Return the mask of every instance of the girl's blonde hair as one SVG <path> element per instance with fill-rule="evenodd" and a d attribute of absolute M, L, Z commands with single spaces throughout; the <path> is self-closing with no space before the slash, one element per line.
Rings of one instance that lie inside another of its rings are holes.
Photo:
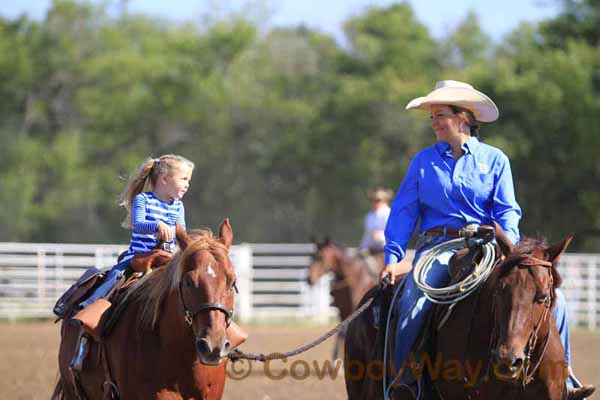
<path fill-rule="evenodd" d="M 159 177 L 168 174 L 172 174 L 175 170 L 180 169 L 183 164 L 193 170 L 195 164 L 182 156 L 171 154 L 167 154 L 156 158 L 150 158 L 146 159 L 136 172 L 130 176 L 128 183 L 125 189 L 121 194 L 119 200 L 119 205 L 126 208 L 127 212 L 127 216 L 121 225 L 126 228 L 131 228 L 131 208 L 135 196 L 143 191 L 150 191 L 154 190 L 155 185 Z"/>

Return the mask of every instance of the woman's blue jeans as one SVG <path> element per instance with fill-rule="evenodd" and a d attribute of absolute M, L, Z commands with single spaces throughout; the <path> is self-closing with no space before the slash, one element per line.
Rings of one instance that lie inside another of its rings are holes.
<path fill-rule="evenodd" d="M 409 360 L 409 354 L 416 340 L 420 333 L 428 312 L 431 308 L 432 304 L 417 287 L 414 281 L 411 268 L 411 271 L 406 278 L 401 296 L 396 305 L 398 317 L 396 328 L 396 339 L 393 359 L 395 370 L 399 372 L 405 361 Z M 437 288 L 442 287 L 448 284 L 450 280 L 450 276 L 448 272 L 448 261 L 455 251 L 449 251 L 441 254 L 433 264 L 425 279 L 428 285 Z M 421 236 L 418 244 L 418 248 L 413 261 L 413 268 L 423 252 L 433 247 L 450 239 L 444 236 Z"/>
<path fill-rule="evenodd" d="M 93 293 L 85 300 L 79 304 L 81 308 L 84 308 L 95 302 L 97 300 L 106 296 L 124 274 L 129 267 L 131 259 L 127 259 L 115 265 L 112 269 L 108 271 L 101 285 L 97 287 Z"/>
<path fill-rule="evenodd" d="M 396 305 L 398 317 L 396 328 L 396 338 L 393 361 L 395 370 L 399 371 L 405 362 L 409 361 L 409 354 L 421 331 L 432 304 L 424 295 L 422 291 L 416 287 L 411 270 L 406 279 L 403 291 Z M 560 289 L 556 289 L 555 305 L 552 312 L 565 353 L 565 357 L 568 367 L 571 369 L 568 314 L 565 298 Z M 450 276 L 448 272 L 448 262 L 455 251 L 449 251 L 439 255 L 433 264 L 425 279 L 428 285 L 435 288 L 446 286 L 450 281 Z M 421 236 L 417 245 L 418 249 L 413 260 L 413 268 L 423 253 L 436 245 L 452 239 L 444 236 Z M 567 387 L 577 386 L 571 376 L 567 381 Z"/>

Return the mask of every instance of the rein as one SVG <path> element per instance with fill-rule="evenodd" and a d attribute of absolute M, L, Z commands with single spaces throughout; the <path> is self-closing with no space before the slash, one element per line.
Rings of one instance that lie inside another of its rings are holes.
<path fill-rule="evenodd" d="M 553 298 L 553 284 L 554 282 L 551 269 L 554 265 L 552 262 L 531 256 L 526 256 L 518 261 L 518 265 L 531 267 L 534 266 L 541 266 L 547 268 L 549 275 L 549 295 L 536 302 L 544 305 L 544 309 L 532 331 L 528 339 L 526 346 L 525 359 L 523 363 L 522 377 L 522 383 L 524 387 L 533 380 L 533 376 L 539 367 L 541 363 L 547 348 L 551 331 L 549 321 L 549 314 Z M 539 338 L 539 331 L 544 323 L 548 323 L 548 328 L 539 358 L 531 370 L 531 359 Z M 496 332 L 496 323 L 492 333 L 492 342 L 490 348 L 490 353 L 498 344 L 493 342 L 497 341 Z M 494 296 L 492 305 L 495 319 L 495 301 L 496 295 Z"/>
<path fill-rule="evenodd" d="M 308 343 L 293 350 L 281 353 L 259 354 L 245 353 L 240 350 L 236 349 L 229 353 L 228 357 L 234 362 L 241 359 L 264 362 L 274 360 L 284 359 L 298 355 L 315 347 L 334 335 L 346 329 L 349 324 L 364 312 L 383 291 L 386 286 L 390 284 L 389 279 L 386 278 L 380 283 L 379 290 L 370 298 L 366 301 L 347 318 L 332 329 L 316 339 Z"/>

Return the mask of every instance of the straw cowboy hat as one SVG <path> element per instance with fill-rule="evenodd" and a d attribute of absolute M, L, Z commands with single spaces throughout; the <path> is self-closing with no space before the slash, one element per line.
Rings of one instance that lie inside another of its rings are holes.
<path fill-rule="evenodd" d="M 469 84 L 462 82 L 451 80 L 437 81 L 433 91 L 426 96 L 416 98 L 409 102 L 406 108 L 407 110 L 416 108 L 425 110 L 429 110 L 431 105 L 436 104 L 452 105 L 464 108 L 472 111 L 477 121 L 482 122 L 493 122 L 498 118 L 499 114 L 498 108 L 490 98 L 481 92 L 475 89 Z"/>

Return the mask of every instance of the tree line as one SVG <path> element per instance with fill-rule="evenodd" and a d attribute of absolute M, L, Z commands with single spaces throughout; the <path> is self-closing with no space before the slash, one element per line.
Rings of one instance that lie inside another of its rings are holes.
<path fill-rule="evenodd" d="M 430 91 L 437 80 L 452 79 L 470 82 L 494 99 L 501 112 L 500 120 L 481 129 L 483 140 L 499 147 L 511 158 L 518 202 L 523 208 L 522 232 L 557 239 L 573 232 L 577 235 L 571 250 L 600 251 L 600 131 L 600 2 L 593 0 L 564 0 L 559 15 L 536 24 L 523 23 L 496 43 L 482 30 L 476 14 L 470 12 L 443 38 L 434 38 L 407 3 L 367 9 L 344 22 L 345 45 L 322 32 L 302 26 L 269 29 L 242 15 L 223 16 L 209 21 L 178 23 L 142 15 L 111 12 L 104 6 L 70 0 L 55 0 L 43 20 L 0 18 L 0 241 L 97 242 L 127 242 L 129 233 L 119 226 L 124 213 L 116 204 L 128 174 L 146 157 L 169 153 L 182 154 L 196 163 L 191 188 L 184 200 L 189 227 L 216 226 L 223 217 L 231 218 L 238 242 L 306 242 L 310 235 L 326 235 L 350 245 L 360 241 L 363 216 L 368 209 L 367 190 L 377 184 L 397 189 L 413 154 L 434 141 L 426 113 L 406 112 L 407 101 Z"/>

